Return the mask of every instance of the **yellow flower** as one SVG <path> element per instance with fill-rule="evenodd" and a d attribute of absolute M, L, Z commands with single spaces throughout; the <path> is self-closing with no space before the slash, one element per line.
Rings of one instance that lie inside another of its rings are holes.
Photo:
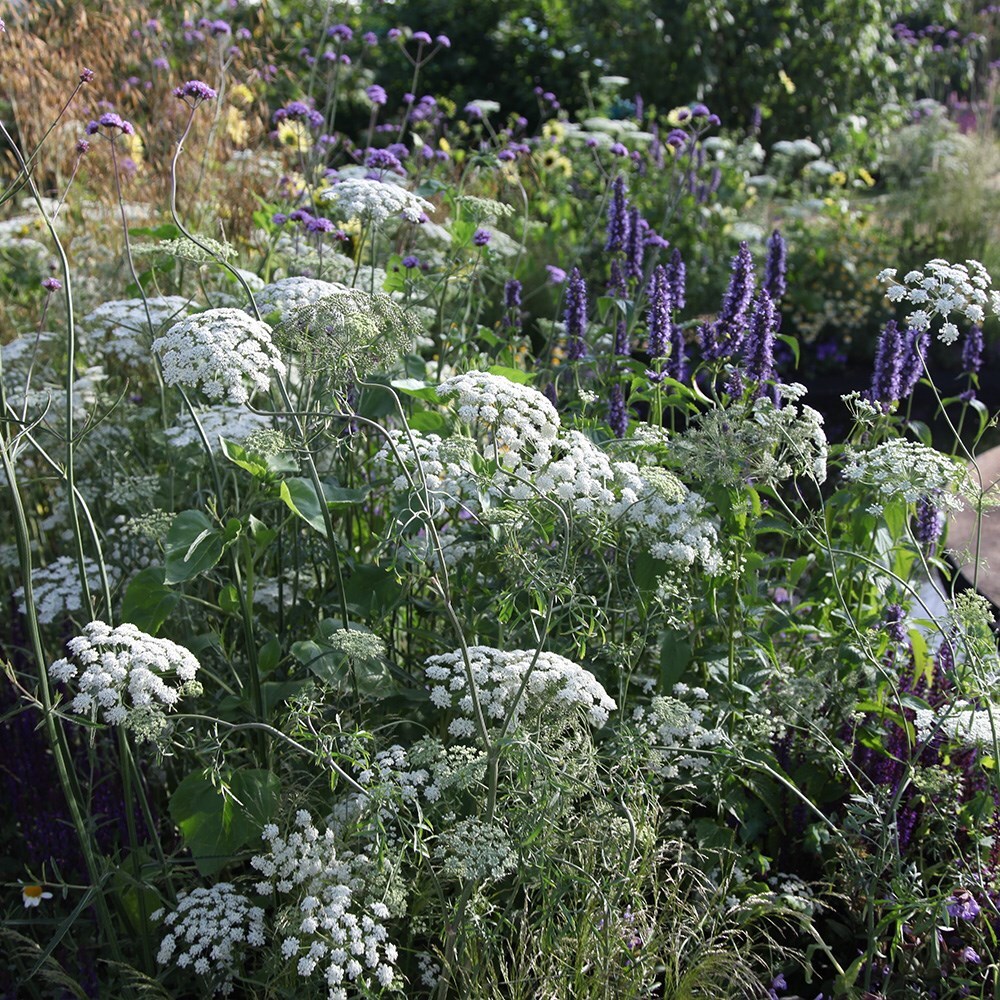
<path fill-rule="evenodd" d="M 451 153 L 451 148 L 450 143 L 442 136 L 438 141 L 438 145 L 440 150 L 446 153 Z"/>
<path fill-rule="evenodd" d="M 42 900 L 54 898 L 52 892 L 43 891 L 43 887 L 39 885 L 26 885 L 22 887 L 22 898 L 25 908 L 29 908 L 38 907 Z"/>
<path fill-rule="evenodd" d="M 787 94 L 792 95 L 797 91 L 794 83 L 785 71 L 781 69 L 778 74 L 779 79 Z"/>
<path fill-rule="evenodd" d="M 253 92 L 247 85 L 240 83 L 232 87 L 229 93 L 231 103 L 245 108 L 251 104 L 254 98 Z"/>
<path fill-rule="evenodd" d="M 685 106 L 680 106 L 671 110 L 667 116 L 667 121 L 672 127 L 676 127 L 691 120 L 691 111 L 689 107 Z"/>
<path fill-rule="evenodd" d="M 565 128 L 560 122 L 553 120 L 549 120 L 543 126 L 543 136 L 547 138 L 552 138 L 559 142 L 565 137 Z"/>
<path fill-rule="evenodd" d="M 226 109 L 226 117 L 225 130 L 228 137 L 235 146 L 244 147 L 248 141 L 250 132 L 248 123 L 239 110 L 233 106 Z"/>
<path fill-rule="evenodd" d="M 876 181 L 868 171 L 864 168 L 859 168 L 858 175 L 865 184 L 866 186 L 871 187 L 875 185 Z"/>
<path fill-rule="evenodd" d="M 838 187 L 843 187 L 847 181 L 847 175 L 842 171 L 836 171 L 831 174 L 829 179 L 831 184 Z"/>
<path fill-rule="evenodd" d="M 309 151 L 312 146 L 312 138 L 305 124 L 301 121 L 286 119 L 278 123 L 277 130 L 278 141 L 282 145 L 304 153 Z"/>
<path fill-rule="evenodd" d="M 133 161 L 137 171 L 142 169 L 144 162 L 144 146 L 141 138 L 136 134 L 123 134 L 121 140 L 127 156 Z"/>

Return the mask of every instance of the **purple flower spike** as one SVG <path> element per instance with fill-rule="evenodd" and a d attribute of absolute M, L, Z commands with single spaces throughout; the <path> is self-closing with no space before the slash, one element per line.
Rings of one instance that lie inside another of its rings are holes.
<path fill-rule="evenodd" d="M 775 229 L 768 242 L 768 254 L 765 266 L 764 287 L 772 299 L 777 303 L 784 295 L 787 288 L 786 278 L 787 264 L 787 246 L 779 230 Z"/>
<path fill-rule="evenodd" d="M 713 323 L 701 328 L 702 351 L 706 360 L 716 360 L 731 356 L 739 350 L 745 333 L 747 312 L 752 298 L 755 277 L 752 257 L 747 242 L 741 242 L 738 253 L 732 259 L 730 281 L 718 317 Z"/>
<path fill-rule="evenodd" d="M 757 385 L 754 395 L 758 398 L 765 392 L 765 384 L 775 378 L 774 346 L 777 327 L 777 313 L 773 302 L 766 289 L 761 289 L 754 300 L 748 331 L 742 347 L 745 368 L 748 379 Z"/>
<path fill-rule="evenodd" d="M 671 289 L 671 297 L 674 310 L 679 312 L 685 308 L 686 302 L 686 268 L 680 250 L 675 247 L 668 265 L 668 273 Z"/>
<path fill-rule="evenodd" d="M 522 327 L 521 309 L 522 301 L 522 283 L 516 279 L 506 281 L 504 288 L 504 302 L 505 312 L 502 325 L 519 331 Z"/>
<path fill-rule="evenodd" d="M 907 637 L 907 630 L 905 624 L 906 615 L 902 606 L 898 604 L 891 604 L 886 607 L 883 618 L 886 631 L 893 642 L 900 644 L 905 642 Z"/>
<path fill-rule="evenodd" d="M 951 918 L 969 921 L 975 920 L 979 916 L 981 909 L 977 901 L 968 890 L 962 889 L 952 894 L 948 901 L 947 912 Z"/>
<path fill-rule="evenodd" d="M 639 281 L 643 276 L 643 266 L 646 242 L 646 236 L 649 229 L 649 224 L 642 216 L 638 208 L 632 208 L 628 213 L 626 259 L 626 272 L 629 277 Z"/>
<path fill-rule="evenodd" d="M 612 184 L 612 196 L 608 204 L 607 221 L 607 238 L 604 250 L 612 252 L 625 250 L 628 242 L 629 232 L 629 224 L 627 186 L 624 174 L 618 174 Z"/>
<path fill-rule="evenodd" d="M 620 382 L 616 382 L 612 387 L 608 407 L 608 424 L 616 438 L 621 439 L 625 437 L 628 427 L 628 416 L 624 396 L 624 390 Z"/>
<path fill-rule="evenodd" d="M 945 524 L 945 517 L 943 513 L 934 503 L 932 498 L 921 497 L 917 502 L 916 511 L 916 522 L 914 528 L 914 537 L 921 545 L 930 546 L 937 542 L 943 532 Z"/>
<path fill-rule="evenodd" d="M 963 373 L 969 376 L 978 374 L 982 365 L 984 344 L 982 331 L 979 326 L 973 325 L 968 329 L 962 348 L 962 357 Z"/>
<path fill-rule="evenodd" d="M 586 346 L 584 338 L 587 324 L 587 291 L 585 283 L 578 268 L 574 267 L 569 276 L 564 317 L 567 341 L 567 361 L 578 361 L 586 355 Z"/>
<path fill-rule="evenodd" d="M 930 332 L 926 330 L 922 331 L 911 329 L 906 332 L 906 343 L 903 360 L 900 367 L 899 380 L 899 399 L 905 399 L 914 391 L 924 371 L 924 363 L 927 357 L 930 343 Z"/>
<path fill-rule="evenodd" d="M 872 381 L 868 396 L 871 401 L 881 405 L 883 413 L 888 413 L 893 403 L 902 398 L 901 387 L 901 372 L 905 356 L 903 335 L 895 321 L 890 320 L 886 325 L 881 335 L 877 346 Z"/>
<path fill-rule="evenodd" d="M 197 80 L 190 80 L 174 89 L 172 92 L 175 97 L 182 99 L 191 98 L 196 102 L 215 99 L 217 95 L 216 91 L 204 82 Z"/>
<path fill-rule="evenodd" d="M 670 347 L 672 330 L 672 307 L 669 278 L 666 268 L 660 265 L 654 269 L 649 288 L 649 304 L 647 312 L 648 342 L 648 350 L 651 360 L 666 356 Z"/>

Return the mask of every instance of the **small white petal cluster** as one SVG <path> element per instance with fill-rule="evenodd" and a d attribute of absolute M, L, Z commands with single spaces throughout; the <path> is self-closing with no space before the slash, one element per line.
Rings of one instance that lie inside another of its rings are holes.
<path fill-rule="evenodd" d="M 290 276 L 271 283 L 263 287 L 254 297 L 260 314 L 264 316 L 278 310 L 282 316 L 299 307 L 312 304 L 330 295 L 347 293 L 349 289 L 345 285 L 304 276 Z M 247 312 L 252 312 L 248 307 Z"/>
<path fill-rule="evenodd" d="M 692 568 L 698 563 L 710 574 L 719 574 L 723 567 L 718 545 L 717 521 L 708 513 L 708 504 L 699 493 L 688 490 L 670 471 L 654 467 L 637 467 L 634 463 L 618 462 L 615 467 L 619 498 L 612 508 L 612 515 L 619 524 L 629 526 L 648 547 L 653 557 L 678 564 L 681 568 Z"/>
<path fill-rule="evenodd" d="M 141 298 L 108 301 L 99 306 L 82 319 L 81 326 L 87 342 L 94 336 L 100 336 L 99 349 L 104 358 L 127 363 L 146 362 L 150 360 L 150 339 L 166 324 L 186 314 L 189 309 L 189 300 L 181 295 L 148 297 L 145 306 Z"/>
<path fill-rule="evenodd" d="M 510 713 L 513 726 L 528 712 L 554 711 L 557 715 L 568 715 L 582 709 L 593 727 L 602 727 L 617 705 L 592 673 L 576 663 L 556 654 L 531 650 L 506 651 L 486 646 L 468 647 L 469 664 L 484 717 L 487 722 L 502 722 Z M 452 736 L 467 737 L 475 734 L 473 699 L 468 687 L 465 663 L 461 649 L 450 653 L 431 656 L 425 662 L 425 675 L 431 683 L 430 697 L 434 706 L 455 710 L 461 714 L 448 726 Z M 522 699 L 514 703 L 527 674 L 528 678 Z"/>
<path fill-rule="evenodd" d="M 33 569 L 31 575 L 32 592 L 39 623 L 51 624 L 64 614 L 80 611 L 84 605 L 78 561 L 68 556 L 61 556 L 44 567 Z M 86 557 L 85 562 L 85 572 L 88 590 L 95 595 L 101 588 L 100 570 L 96 563 Z M 23 614 L 27 610 L 23 585 L 13 592 L 14 599 L 18 601 L 18 609 Z"/>
<path fill-rule="evenodd" d="M 73 712 L 96 718 L 100 710 L 104 722 L 114 725 L 127 723 L 132 712 L 172 708 L 189 689 L 199 669 L 199 663 L 190 651 L 170 641 L 150 636 L 129 623 L 112 628 L 104 622 L 94 621 L 84 627 L 83 634 L 70 640 L 66 645 L 71 656 L 54 661 L 49 668 L 49 675 L 59 683 L 68 684 L 73 680 L 78 691 L 71 704 Z M 176 687 L 170 681 L 180 681 Z"/>
<path fill-rule="evenodd" d="M 220 404 L 199 410 L 197 414 L 209 443 L 215 446 L 221 437 L 230 442 L 242 444 L 256 431 L 272 427 L 270 418 L 239 407 L 225 404 Z M 175 448 L 184 448 L 201 444 L 201 439 L 190 415 L 186 410 L 176 424 L 165 431 L 165 436 L 168 443 Z"/>
<path fill-rule="evenodd" d="M 347 178 L 320 193 L 320 201 L 334 205 L 341 219 L 359 219 L 368 224 L 380 225 L 391 217 L 400 216 L 411 223 L 419 223 L 433 210 L 433 206 L 424 199 L 394 184 L 363 178 Z"/>
<path fill-rule="evenodd" d="M 888 285 L 886 295 L 890 302 L 907 302 L 918 307 L 905 318 L 910 327 L 921 330 L 928 330 L 936 316 L 943 320 L 938 336 L 943 343 L 952 344 L 957 340 L 960 332 L 955 319 L 974 325 L 982 325 L 988 312 L 1000 317 L 1000 292 L 990 290 L 992 279 L 982 262 L 968 259 L 964 264 L 953 264 L 939 258 L 928 262 L 923 269 L 908 272 L 900 283 L 896 278 L 897 270 L 893 268 L 884 269 L 877 276 L 878 281 Z"/>
<path fill-rule="evenodd" d="M 391 487 L 398 492 L 410 489 L 408 476 L 399 470 L 397 454 L 416 483 L 425 482 L 427 490 L 433 495 L 445 498 L 449 506 L 460 505 L 475 510 L 479 508 L 477 482 L 472 471 L 470 462 L 477 449 L 471 440 L 459 438 L 443 439 L 437 434 L 425 434 L 416 430 L 406 432 L 391 428 L 387 433 L 387 439 L 374 458 L 374 467 L 381 472 L 396 472 Z"/>
<path fill-rule="evenodd" d="M 544 395 L 533 388 L 515 383 L 504 377 L 485 372 L 470 372 L 450 377 L 438 386 L 437 393 L 442 400 L 457 396 L 459 417 L 468 424 L 477 424 L 491 434 L 493 447 L 502 468 L 516 474 L 527 474 L 545 464 L 549 459 L 560 428 L 560 419 L 554 406 Z"/>
<path fill-rule="evenodd" d="M 181 892 L 178 896 L 176 908 L 164 916 L 163 908 L 151 914 L 152 920 L 162 919 L 169 931 L 162 940 L 157 957 L 158 964 L 165 965 L 172 961 L 180 968 L 189 969 L 212 982 L 216 993 L 229 996 L 233 991 L 233 978 L 245 948 L 259 948 L 265 944 L 263 909 L 252 905 L 246 897 L 237 892 L 231 883 L 223 882 L 208 888 L 198 888 L 189 893 Z"/>
<path fill-rule="evenodd" d="M 474 817 L 460 820 L 453 828 L 439 833 L 433 856 L 441 862 L 441 872 L 444 876 L 462 881 L 470 879 L 481 885 L 502 879 L 516 864 L 517 856 L 509 837 L 497 824 L 487 824 Z"/>
<path fill-rule="evenodd" d="M 686 685 L 678 685 L 675 692 L 679 697 L 655 696 L 647 707 L 637 707 L 633 714 L 633 721 L 639 732 L 645 736 L 658 760 L 657 772 L 667 778 L 678 778 L 682 773 L 695 774 L 706 770 L 710 764 L 710 756 L 698 751 L 728 742 L 726 735 L 714 725 L 705 725 L 708 716 L 703 708 L 685 703 L 680 697 L 690 694 L 698 702 L 706 702 L 709 693 L 701 688 L 688 689 Z"/>
<path fill-rule="evenodd" d="M 616 497 L 613 487 L 615 472 L 611 463 L 603 451 L 580 431 L 570 431 L 557 438 L 556 456 L 534 476 L 535 489 L 571 507 L 578 514 L 585 515 L 606 510 L 614 505 Z M 527 499 L 531 494 L 523 485 L 515 482 L 506 490 L 514 499 Z"/>
<path fill-rule="evenodd" d="M 328 827 L 321 835 L 307 810 L 298 810 L 293 832 L 283 838 L 275 824 L 266 825 L 262 835 L 269 848 L 268 853 L 251 858 L 251 864 L 263 877 L 256 887 L 259 893 L 294 897 L 288 909 L 289 931 L 281 943 L 281 953 L 286 959 L 295 961 L 298 976 L 310 979 L 317 971 L 327 989 L 328 1000 L 347 1000 L 349 984 L 366 991 L 393 986 L 397 949 L 389 940 L 384 922 L 390 913 L 383 902 L 373 902 L 362 908 L 358 897 L 363 889 L 363 879 L 357 874 L 357 862 L 369 863 L 362 855 L 351 860 L 337 857 L 335 831 Z"/>
<path fill-rule="evenodd" d="M 925 741 L 939 734 L 965 747 L 986 747 L 992 749 L 996 740 L 1000 740 L 1000 711 L 995 706 L 977 707 L 965 702 L 958 703 L 943 710 L 939 714 L 932 709 L 917 709 L 914 714 L 918 740 Z"/>
<path fill-rule="evenodd" d="M 934 505 L 940 509 L 961 510 L 964 504 L 958 492 L 967 482 L 967 474 L 963 466 L 956 460 L 923 444 L 902 439 L 892 439 L 865 451 L 847 450 L 843 474 L 846 479 L 872 487 L 879 502 L 884 503 L 900 497 L 909 504 L 933 498 Z"/>
<path fill-rule="evenodd" d="M 168 385 L 200 386 L 210 399 L 219 399 L 225 396 L 233 403 L 245 403 L 249 397 L 245 382 L 250 382 L 256 390 L 266 391 L 270 383 L 272 371 L 284 376 L 286 369 L 271 339 L 269 326 L 238 309 L 220 308 L 206 311 L 174 324 L 165 335 L 153 341 L 152 349 L 161 357 L 164 380 Z"/>

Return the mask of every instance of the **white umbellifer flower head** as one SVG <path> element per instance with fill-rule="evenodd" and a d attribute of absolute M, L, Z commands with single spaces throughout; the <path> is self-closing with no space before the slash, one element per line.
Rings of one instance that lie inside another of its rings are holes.
<path fill-rule="evenodd" d="M 245 947 L 260 948 L 266 943 L 264 931 L 264 911 L 235 890 L 231 883 L 223 882 L 210 887 L 179 893 L 176 908 L 164 916 L 164 910 L 155 911 L 151 916 L 155 920 L 161 919 L 169 930 L 162 940 L 157 956 L 158 964 L 165 965 L 172 961 L 180 968 L 190 968 L 199 975 L 209 975 L 215 991 L 227 996 L 233 992 L 233 979 Z"/>
<path fill-rule="evenodd" d="M 349 293 L 347 286 L 338 283 L 302 276 L 290 276 L 264 286 L 254 297 L 259 311 L 262 317 L 279 310 L 283 317 L 292 310 L 301 306 L 313 304 L 330 295 Z M 248 307 L 247 312 L 252 312 Z"/>
<path fill-rule="evenodd" d="M 269 327 L 238 309 L 220 308 L 206 311 L 175 324 L 164 335 L 153 342 L 152 348 L 161 357 L 164 379 L 170 385 L 200 386 L 210 399 L 226 397 L 233 403 L 245 403 L 249 397 L 246 384 L 249 380 L 255 390 L 266 391 L 270 383 L 272 372 L 284 376 L 286 369 L 272 340 Z"/>
<path fill-rule="evenodd" d="M 438 386 L 437 395 L 442 399 L 458 396 L 458 417 L 470 424 L 477 424 L 492 433 L 494 449 L 501 466 L 508 471 L 522 473 L 527 469 L 537 469 L 549 460 L 560 426 L 560 419 L 554 406 L 542 393 L 528 386 L 515 383 L 504 377 L 485 372 L 471 372 L 449 378 Z"/>
<path fill-rule="evenodd" d="M 615 475 L 611 462 L 600 448 L 579 431 L 571 431 L 557 438 L 557 456 L 535 475 L 534 481 L 536 488 L 558 502 L 568 505 L 578 514 L 585 515 L 597 514 L 606 510 L 615 503 L 616 496 L 612 487 Z"/>
<path fill-rule="evenodd" d="M 556 654 L 531 650 L 506 651 L 486 646 L 468 647 L 469 662 L 483 713 L 488 722 L 501 723 L 510 713 L 512 726 L 529 711 L 543 712 L 551 711 L 565 716 L 582 709 L 593 727 L 603 726 L 617 706 L 591 672 L 576 663 Z M 425 662 L 425 675 L 431 683 L 431 702 L 441 708 L 451 707 L 461 715 L 450 724 L 449 731 L 456 736 L 472 736 L 473 700 L 467 684 L 465 661 L 461 649 L 453 652 L 429 657 Z M 521 700 L 515 704 L 515 699 L 527 674 L 528 682 Z"/>
<path fill-rule="evenodd" d="M 73 683 L 78 692 L 71 702 L 73 712 L 96 719 L 99 713 L 107 724 L 149 727 L 150 716 L 174 707 L 181 697 L 198 689 L 194 681 L 200 664 L 190 651 L 168 640 L 152 637 L 128 622 L 114 628 L 95 620 L 84 627 L 83 634 L 70 640 L 67 645 L 70 655 L 51 664 L 49 674 L 56 681 L 63 684 Z"/>
<path fill-rule="evenodd" d="M 253 857 L 250 865 L 264 877 L 255 887 L 260 894 L 276 893 L 288 898 L 284 922 L 291 933 L 285 934 L 280 951 L 285 960 L 293 962 L 300 978 L 311 978 L 316 971 L 330 988 L 329 997 L 338 996 L 340 983 L 353 982 L 368 995 L 373 976 L 383 988 L 393 984 L 397 949 L 389 940 L 384 922 L 390 916 L 387 907 L 380 900 L 363 905 L 364 877 L 372 861 L 365 855 L 337 854 L 335 829 L 329 827 L 321 834 L 307 810 L 297 811 L 294 830 L 284 838 L 275 824 L 268 824 L 261 834 L 269 849 L 267 853 Z"/>
<path fill-rule="evenodd" d="M 272 427 L 270 418 L 249 411 L 241 407 L 224 404 L 219 404 L 197 411 L 198 418 L 210 443 L 217 443 L 221 436 L 231 443 L 243 444 L 253 433 Z M 176 424 L 164 431 L 167 442 L 178 449 L 201 444 L 201 440 L 190 414 L 185 410 Z"/>
<path fill-rule="evenodd" d="M 319 200 L 334 206 L 343 219 L 359 219 L 368 224 L 380 225 L 391 217 L 399 216 L 412 223 L 420 223 L 434 207 L 424 199 L 396 185 L 371 179 L 357 178 L 347 178 L 320 193 Z"/>
<path fill-rule="evenodd" d="M 33 570 L 31 576 L 32 593 L 39 622 L 43 624 L 53 623 L 63 614 L 82 610 L 83 598 L 79 567 L 76 560 L 67 556 L 62 556 L 47 565 Z M 96 563 L 87 558 L 85 562 L 85 572 L 88 590 L 92 594 L 98 593 L 101 587 L 100 571 Z M 18 602 L 19 612 L 26 613 L 25 593 L 23 586 L 16 589 L 12 595 Z"/>
<path fill-rule="evenodd" d="M 85 344 L 99 339 L 98 348 L 104 358 L 131 364 L 149 361 L 149 347 L 151 338 L 167 324 L 188 312 L 189 300 L 182 296 L 147 297 L 145 304 L 141 298 L 105 302 L 84 317 L 81 323 Z"/>
<path fill-rule="evenodd" d="M 848 450 L 843 474 L 846 479 L 873 487 L 878 501 L 884 503 L 898 497 L 910 504 L 933 497 L 935 507 L 953 510 L 962 510 L 961 490 L 968 487 L 968 474 L 960 462 L 926 445 L 902 439 L 892 439 L 865 451 Z"/>
<path fill-rule="evenodd" d="M 983 264 L 975 260 L 968 260 L 964 264 L 952 264 L 942 259 L 935 259 L 928 262 L 923 269 L 908 272 L 900 283 L 896 278 L 897 269 L 885 268 L 876 278 L 882 283 L 888 283 L 886 295 L 890 302 L 908 302 L 921 306 L 906 317 L 908 325 L 919 330 L 928 330 L 936 316 L 944 321 L 938 332 L 938 338 L 948 345 L 958 340 L 959 328 L 953 319 L 973 325 L 982 324 L 988 312 L 1000 317 L 1000 292 L 991 290 L 992 279 Z"/>

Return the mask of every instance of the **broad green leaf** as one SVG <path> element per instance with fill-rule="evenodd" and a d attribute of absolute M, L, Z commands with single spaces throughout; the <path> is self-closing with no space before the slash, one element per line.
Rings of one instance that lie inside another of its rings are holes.
<path fill-rule="evenodd" d="M 178 513 L 172 523 L 165 542 L 166 561 L 165 584 L 172 584 L 187 581 L 212 568 L 220 559 L 225 546 L 224 535 L 202 511 L 189 510 Z"/>
<path fill-rule="evenodd" d="M 325 537 L 326 529 L 320 501 L 311 482 L 303 478 L 296 477 L 282 481 L 280 488 L 280 498 L 288 506 L 291 511 L 308 523 L 318 532 Z"/>
<path fill-rule="evenodd" d="M 124 595 L 121 614 L 124 621 L 130 622 L 144 632 L 155 636 L 180 599 L 180 595 L 165 585 L 165 570 L 161 567 L 151 567 L 140 572 L 129 582 Z"/>

